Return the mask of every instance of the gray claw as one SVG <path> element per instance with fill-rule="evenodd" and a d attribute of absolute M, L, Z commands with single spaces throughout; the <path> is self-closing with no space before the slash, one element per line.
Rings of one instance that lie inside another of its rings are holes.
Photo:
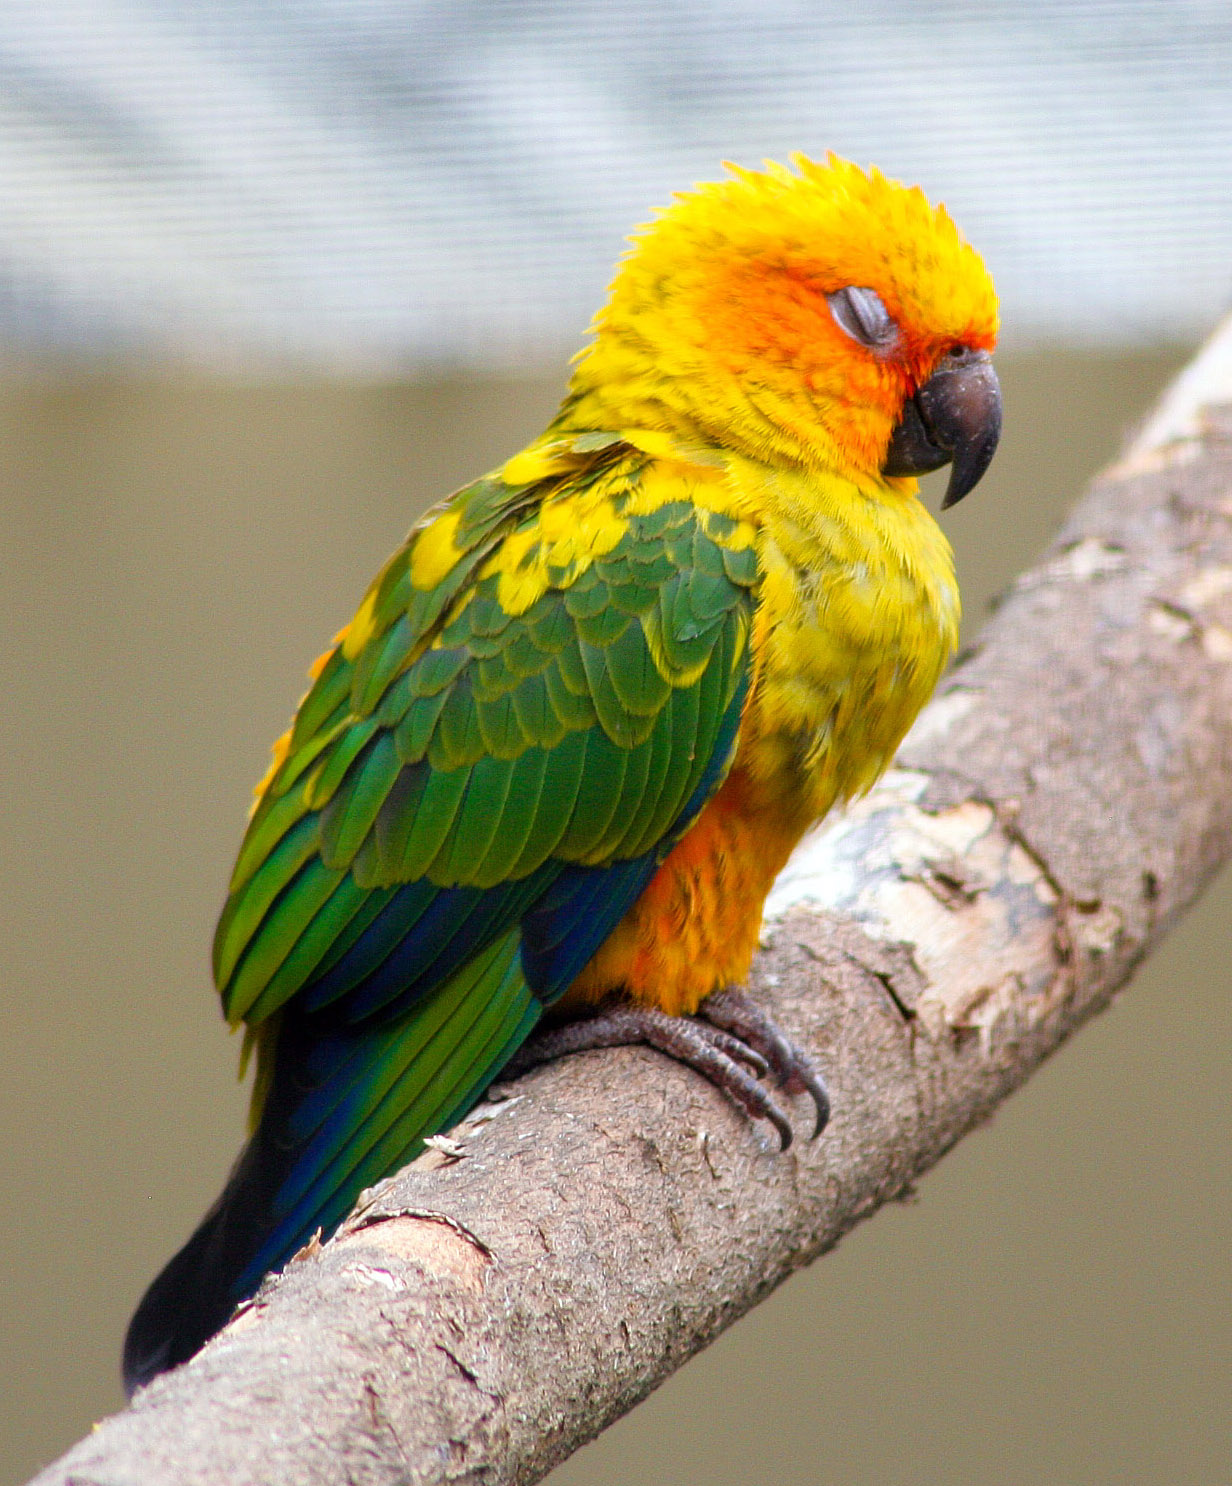
<path fill-rule="evenodd" d="M 816 1113 L 813 1140 L 821 1134 L 830 1119 L 831 1105 L 825 1081 L 807 1053 L 784 1035 L 773 1020 L 742 989 L 729 988 L 712 994 L 700 1006 L 698 1014 L 762 1054 L 770 1066 L 779 1085 L 789 1093 L 808 1093 L 814 1104 Z"/>
<path fill-rule="evenodd" d="M 794 1136 L 788 1115 L 759 1080 L 769 1075 L 788 1093 L 809 1092 L 817 1111 L 814 1138 L 821 1133 L 829 1117 L 829 1100 L 823 1079 L 804 1052 L 784 1037 L 769 1017 L 741 991 L 729 990 L 713 994 L 702 1003 L 697 1017 L 674 1017 L 654 1008 L 620 1002 L 609 1003 L 592 1016 L 545 1030 L 526 1043 L 503 1070 L 502 1078 L 513 1079 L 543 1063 L 571 1053 L 639 1043 L 648 1044 L 692 1068 L 739 1103 L 751 1117 L 767 1119 L 778 1131 L 783 1151 L 791 1145 Z"/>

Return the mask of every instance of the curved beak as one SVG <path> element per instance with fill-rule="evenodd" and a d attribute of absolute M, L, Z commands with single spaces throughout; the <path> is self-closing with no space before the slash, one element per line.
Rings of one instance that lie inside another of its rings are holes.
<path fill-rule="evenodd" d="M 998 443 L 1002 424 L 1002 403 L 998 379 L 987 352 L 958 351 L 945 357 L 933 375 L 905 404 L 901 420 L 892 434 L 882 472 L 891 476 L 923 474 L 952 462 L 952 471 L 941 509 L 954 505 L 973 489 L 988 468 Z"/>

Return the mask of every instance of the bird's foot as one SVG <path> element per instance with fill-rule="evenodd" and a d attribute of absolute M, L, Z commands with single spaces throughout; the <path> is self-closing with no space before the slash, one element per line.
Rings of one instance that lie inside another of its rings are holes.
<path fill-rule="evenodd" d="M 771 1017 L 744 991 L 735 986 L 712 994 L 702 1003 L 698 1013 L 709 1022 L 737 1039 L 742 1045 L 759 1053 L 768 1065 L 776 1083 L 788 1094 L 795 1095 L 807 1093 L 815 1106 L 814 1140 L 822 1133 L 830 1118 L 830 1099 L 823 1076 L 805 1051 L 785 1035 Z"/>
<path fill-rule="evenodd" d="M 808 1092 L 816 1107 L 815 1139 L 829 1119 L 829 1099 L 822 1077 L 803 1050 L 786 1038 L 768 1015 L 741 990 L 731 989 L 713 994 L 701 1003 L 696 1017 L 674 1017 L 654 1008 L 618 1002 L 608 1003 L 593 1016 L 552 1027 L 532 1037 L 505 1068 L 501 1078 L 514 1078 L 541 1064 L 571 1053 L 641 1043 L 654 1047 L 690 1067 L 737 1101 L 752 1117 L 768 1119 L 778 1131 L 784 1151 L 794 1136 L 788 1115 L 758 1079 L 769 1075 L 788 1094 Z"/>

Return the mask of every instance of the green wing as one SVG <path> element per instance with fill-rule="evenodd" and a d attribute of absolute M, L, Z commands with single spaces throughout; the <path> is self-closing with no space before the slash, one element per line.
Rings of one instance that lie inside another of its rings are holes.
<path fill-rule="evenodd" d="M 332 1232 L 362 1190 L 414 1157 L 424 1137 L 460 1119 L 598 947 L 727 772 L 749 679 L 748 640 L 756 574 L 751 531 L 693 501 L 686 485 L 610 437 L 589 436 L 524 485 L 495 477 L 472 486 L 427 519 L 385 567 L 346 635 L 326 658 L 265 783 L 245 839 L 215 941 L 216 976 L 229 1019 L 248 1021 L 259 1050 L 254 1133 L 217 1205 L 147 1293 L 125 1343 L 130 1384 L 192 1355 L 271 1269 L 284 1264 L 315 1231 Z M 535 450 L 505 468 L 536 466 Z"/>
<path fill-rule="evenodd" d="M 568 867 L 603 868 L 663 853 L 723 777 L 733 744 L 732 714 L 747 682 L 747 645 L 756 569 L 750 529 L 681 498 L 655 500 L 655 466 L 624 445 L 611 444 L 578 458 L 564 475 L 521 488 L 494 477 L 469 488 L 420 526 L 384 569 L 360 610 L 361 644 L 351 635 L 333 649 L 298 712 L 285 757 L 269 779 L 244 841 L 214 946 L 217 978 L 229 1019 L 260 1023 L 296 996 L 315 1009 L 350 997 L 353 1015 L 414 1000 L 518 921 Z M 439 569 L 442 514 L 448 522 L 448 570 Z M 562 526 L 593 541 L 552 542 Z M 435 582 L 419 589 L 413 579 L 426 565 Z"/>

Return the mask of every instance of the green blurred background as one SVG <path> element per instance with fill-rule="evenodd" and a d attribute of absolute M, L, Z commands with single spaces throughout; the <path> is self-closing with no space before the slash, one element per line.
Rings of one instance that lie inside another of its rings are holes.
<path fill-rule="evenodd" d="M 0 379 L 0 527 L 5 895 L 0 913 L 0 1182 L 5 1214 L 0 1260 L 0 1478 L 17 1482 L 121 1403 L 116 1371 L 122 1330 L 140 1291 L 214 1198 L 241 1139 L 245 1099 L 207 975 L 207 945 L 253 784 L 303 685 L 304 668 L 351 612 L 367 580 L 424 504 L 505 456 L 541 425 L 560 392 L 559 378 L 280 385 L 26 370 Z M 1229 885 L 1214 889 L 1117 1004 L 921 1184 L 917 1201 L 885 1211 L 785 1287 L 629 1417 L 559 1470 L 555 1485 L 797 1483 L 1224 1483 L 1232 1478 L 1229 1407 L 1232 1396 L 1232 1172 L 1228 1089 Z M 1000 359 L 1008 414 L 1004 447 L 980 491 L 946 517 L 974 627 L 993 594 L 1036 555 L 1063 510 L 1188 353 L 1179 348 L 1130 352 L 1025 351 Z"/>

